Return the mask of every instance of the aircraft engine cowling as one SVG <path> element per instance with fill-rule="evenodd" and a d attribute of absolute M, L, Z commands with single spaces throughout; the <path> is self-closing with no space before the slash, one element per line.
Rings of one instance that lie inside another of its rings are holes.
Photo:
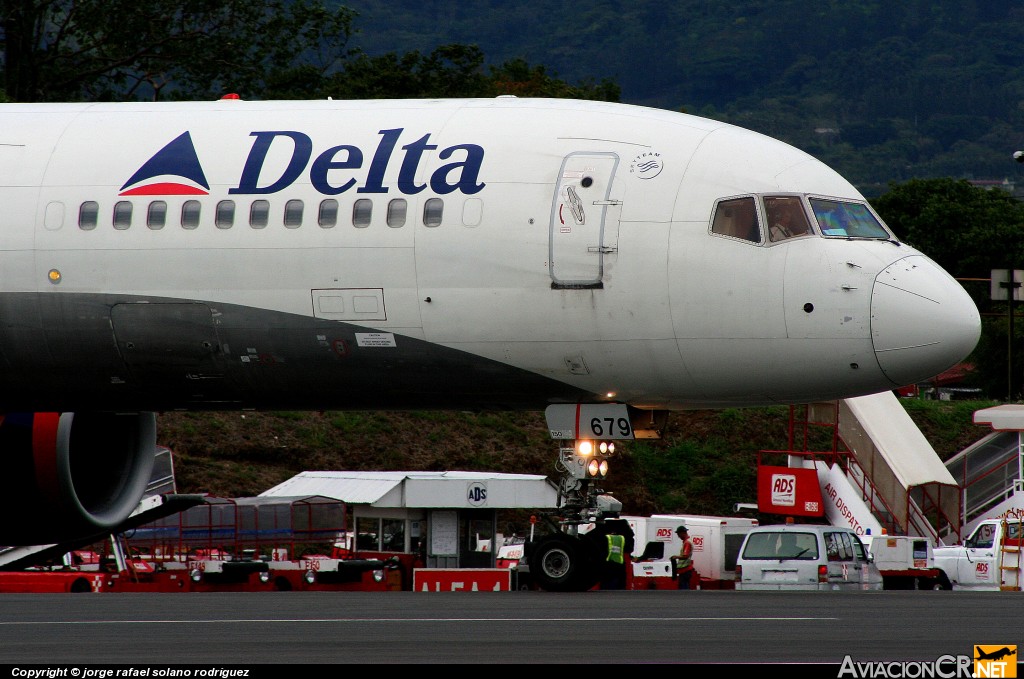
<path fill-rule="evenodd" d="M 152 472 L 156 441 L 156 418 L 154 413 L 7 413 L 0 422 L 0 546 L 45 544 L 103 536 L 111 532 L 131 514 L 144 494 Z"/>

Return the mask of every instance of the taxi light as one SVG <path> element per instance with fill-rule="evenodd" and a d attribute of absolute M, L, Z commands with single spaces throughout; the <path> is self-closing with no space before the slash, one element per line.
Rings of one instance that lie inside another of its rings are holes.
<path fill-rule="evenodd" d="M 592 455 L 594 451 L 594 447 L 592 442 L 588 440 L 584 440 L 579 443 L 577 451 L 579 455 L 586 456 Z"/>
<path fill-rule="evenodd" d="M 823 564 L 818 566 L 818 583 L 828 583 L 828 566 Z"/>
<path fill-rule="evenodd" d="M 601 460 L 594 458 L 596 459 L 591 459 L 587 466 L 587 472 L 590 477 L 603 478 L 607 476 L 609 467 L 607 461 L 602 459 Z"/>

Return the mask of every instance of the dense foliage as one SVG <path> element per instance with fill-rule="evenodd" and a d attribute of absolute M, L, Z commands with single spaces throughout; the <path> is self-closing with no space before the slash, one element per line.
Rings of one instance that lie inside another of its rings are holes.
<path fill-rule="evenodd" d="M 377 412 L 273 413 L 175 413 L 159 416 L 159 440 L 174 450 L 179 492 L 205 492 L 224 497 L 253 496 L 301 471 L 322 469 L 418 471 L 461 470 L 556 475 L 557 442 L 550 439 L 542 412 L 506 413 Z M 760 451 L 788 449 L 789 407 L 771 407 L 672 413 L 663 439 L 621 443 L 604 489 L 624 503 L 625 511 L 634 514 L 669 513 L 732 515 L 735 502 L 756 502 L 756 472 Z M 900 400 L 941 459 L 947 459 L 991 431 L 972 422 L 973 411 L 992 406 L 992 402 Z M 831 429 L 820 427 L 811 450 L 831 451 Z"/>
<path fill-rule="evenodd" d="M 968 384 L 981 388 L 986 396 L 1018 399 L 1024 387 L 1024 332 L 1024 319 L 1015 319 L 1013 353 L 1010 357 L 1008 302 L 992 301 L 990 278 L 993 269 L 1023 269 L 1024 263 L 1024 204 L 1001 189 L 986 190 L 970 185 L 967 181 L 940 178 L 912 180 L 903 184 L 892 184 L 887 192 L 872 201 L 873 206 L 901 239 L 921 249 L 962 282 L 982 312 L 983 331 L 981 340 L 969 361 L 976 369 Z"/>
<path fill-rule="evenodd" d="M 867 195 L 878 195 L 888 184 L 920 177 L 1015 178 L 1018 171 L 1009 156 L 1024 139 L 1024 58 L 1024 9 L 1019 4 L 978 0 L 854 0 L 736 0 L 732 2 L 634 0 L 595 0 L 583 6 L 543 0 L 516 5 L 493 0 L 455 4 L 438 0 L 355 0 L 346 3 L 359 14 L 352 44 L 372 54 L 417 49 L 453 41 L 479 45 L 495 62 L 517 57 L 544 64 L 567 79 L 610 78 L 621 84 L 623 101 L 691 112 L 733 122 L 785 140 L 833 165 Z"/>
<path fill-rule="evenodd" d="M 3 101 L 94 101 L 128 99 L 215 99 L 230 91 L 251 99 L 454 97 L 468 96 L 491 97 L 500 94 L 618 100 L 619 87 L 609 80 L 584 79 L 574 86 L 517 57 L 486 68 L 483 52 L 477 46 L 439 43 L 422 53 L 415 50 L 371 55 L 349 48 L 355 13 L 344 6 L 330 7 L 319 0 L 131 0 L 2 0 L 3 20 L 0 24 L 0 45 L 3 49 Z"/>

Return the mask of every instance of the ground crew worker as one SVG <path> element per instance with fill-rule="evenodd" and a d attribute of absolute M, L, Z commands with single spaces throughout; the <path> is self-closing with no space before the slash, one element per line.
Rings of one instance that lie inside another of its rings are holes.
<path fill-rule="evenodd" d="M 607 553 L 601 581 L 601 589 L 625 589 L 625 556 L 626 538 L 620 534 L 608 533 L 606 537 L 607 545 Z"/>
<path fill-rule="evenodd" d="M 685 525 L 681 525 L 676 528 L 676 533 L 682 541 L 682 545 L 678 556 L 672 556 L 673 569 L 674 575 L 677 579 L 677 588 L 680 590 L 687 590 L 691 589 L 691 580 L 694 578 L 695 572 L 692 555 L 693 551 L 693 544 L 688 534 L 688 530 Z"/>

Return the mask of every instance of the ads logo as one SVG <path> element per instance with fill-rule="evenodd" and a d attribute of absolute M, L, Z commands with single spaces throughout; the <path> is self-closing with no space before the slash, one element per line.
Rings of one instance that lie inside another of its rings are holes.
<path fill-rule="evenodd" d="M 771 503 L 776 506 L 789 506 L 791 507 L 796 505 L 796 495 L 795 491 L 796 481 L 796 476 L 791 474 L 773 474 L 771 478 Z"/>
<path fill-rule="evenodd" d="M 694 536 L 692 539 L 693 546 L 695 552 L 704 551 L 704 536 Z"/>
<path fill-rule="evenodd" d="M 973 677 L 1017 677 L 1017 662 L 1016 658 L 1017 650 L 1017 645 L 974 645 L 974 668 Z"/>
<path fill-rule="evenodd" d="M 475 482 L 469 485 L 467 495 L 467 500 L 470 505 L 478 507 L 486 504 L 487 496 L 487 489 L 485 484 L 480 482 Z"/>

